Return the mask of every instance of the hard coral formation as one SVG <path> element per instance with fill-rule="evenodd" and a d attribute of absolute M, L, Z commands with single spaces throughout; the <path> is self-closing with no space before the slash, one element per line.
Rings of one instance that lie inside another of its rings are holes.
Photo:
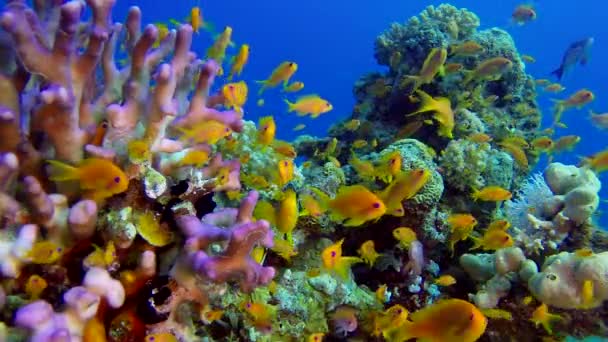
<path fill-rule="evenodd" d="M 597 209 L 599 202 L 598 194 L 601 184 L 596 175 L 589 169 L 558 163 L 552 163 L 544 170 L 544 176 L 534 175 L 521 185 L 514 200 L 506 203 L 506 214 L 513 226 L 515 242 L 529 253 L 541 253 L 544 249 L 555 251 L 566 238 L 577 230 L 589 229 L 585 225 Z"/>

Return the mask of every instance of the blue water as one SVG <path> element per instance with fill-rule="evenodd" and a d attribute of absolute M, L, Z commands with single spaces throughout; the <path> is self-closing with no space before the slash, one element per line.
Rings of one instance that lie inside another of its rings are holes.
<path fill-rule="evenodd" d="M 286 113 L 282 94 L 277 90 L 268 91 L 264 96 L 266 103 L 262 108 L 257 107 L 253 95 L 245 109 L 247 118 L 254 120 L 263 115 L 274 115 L 278 125 L 280 138 L 291 139 L 297 134 L 290 130 L 298 123 L 307 123 L 307 128 L 298 134 L 324 135 L 331 124 L 348 116 L 353 105 L 352 86 L 362 74 L 383 69 L 376 65 L 373 55 L 373 40 L 392 22 L 403 22 L 429 5 L 439 5 L 442 1 L 370 0 L 313 0 L 301 1 L 267 0 L 256 1 L 246 0 L 219 1 L 215 0 L 143 1 L 118 1 L 115 20 L 122 20 L 129 6 L 138 5 L 142 6 L 144 23 L 167 22 L 168 18 L 183 19 L 188 15 L 191 7 L 197 4 L 201 7 L 205 18 L 215 24 L 220 31 L 226 24 L 234 28 L 233 38 L 237 44 L 248 43 L 251 47 L 251 58 L 242 75 L 248 80 L 265 79 L 275 66 L 285 60 L 293 60 L 300 65 L 294 79 L 305 82 L 305 93 L 317 93 L 332 102 L 334 110 L 313 121 Z M 608 7 L 605 1 L 593 0 L 582 2 L 559 0 L 536 0 L 537 20 L 521 27 L 510 25 L 509 20 L 512 10 L 522 1 L 481 1 L 461 0 L 448 2 L 456 6 L 469 8 L 481 18 L 481 29 L 496 26 L 506 28 L 513 37 L 520 52 L 536 57 L 536 63 L 528 65 L 527 71 L 537 78 L 548 78 L 549 72 L 559 65 L 564 51 L 571 42 L 590 36 L 595 38 L 591 61 L 585 68 L 578 66 L 562 81 L 567 90 L 557 95 L 538 93 L 546 124 L 550 119 L 551 98 L 563 98 L 585 86 L 595 93 L 596 99 L 587 109 L 567 111 L 563 120 L 569 128 L 559 130 L 556 135 L 577 134 L 582 136 L 582 141 L 571 155 L 559 155 L 556 160 L 568 163 L 577 163 L 580 155 L 588 155 L 606 148 L 608 133 L 595 129 L 587 118 L 590 107 L 597 112 L 608 112 L 608 70 L 607 66 L 608 56 L 608 26 L 604 18 Z M 195 37 L 194 50 L 203 56 L 213 37 L 204 32 Z M 608 199 L 608 185 L 601 192 L 603 199 Z M 608 217 L 601 220 L 602 226 L 608 226 Z M 601 179 L 606 184 L 608 175 L 602 175 Z M 608 212 L 608 207 L 602 202 L 603 211 Z"/>

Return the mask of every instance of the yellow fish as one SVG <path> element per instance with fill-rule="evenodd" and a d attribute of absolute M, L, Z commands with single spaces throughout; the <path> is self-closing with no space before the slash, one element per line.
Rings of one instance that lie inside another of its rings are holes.
<path fill-rule="evenodd" d="M 25 285 L 25 292 L 29 297 L 31 299 L 38 299 L 40 295 L 48 286 L 48 284 L 45 279 L 35 274 L 29 277 Z"/>
<path fill-rule="evenodd" d="M 485 201 L 493 201 L 493 202 L 509 200 L 512 196 L 511 192 L 499 186 L 486 186 L 480 190 L 474 189 L 474 190 L 471 196 L 473 200 L 478 201 L 478 200 Z"/>
<path fill-rule="evenodd" d="M 360 247 L 357 251 L 365 263 L 367 263 L 370 267 L 373 266 L 376 260 L 381 254 L 376 251 L 375 248 L 374 241 L 372 240 L 368 240 L 363 243 L 362 243 Z"/>
<path fill-rule="evenodd" d="M 495 58 L 490 58 L 483 61 L 472 71 L 469 72 L 463 81 L 463 84 L 466 85 L 472 81 L 495 80 L 499 79 L 503 74 L 511 69 L 513 65 L 513 62 L 506 58 L 502 57 L 493 57 Z"/>
<path fill-rule="evenodd" d="M 408 116 L 415 115 L 420 113 L 429 112 L 433 112 L 433 117 L 439 124 L 438 135 L 447 138 L 453 138 L 452 132 L 455 126 L 454 113 L 451 107 L 451 103 L 448 98 L 440 97 L 434 98 L 421 90 L 417 90 L 416 94 L 420 97 L 421 105 L 419 109 L 412 113 L 408 114 Z"/>
<path fill-rule="evenodd" d="M 481 238 L 471 236 L 474 244 L 471 250 L 481 248 L 484 250 L 495 250 L 499 249 L 513 246 L 514 242 L 510 234 L 503 230 L 497 229 L 488 229 Z"/>
<path fill-rule="evenodd" d="M 270 145 L 274 140 L 276 133 L 276 124 L 272 116 L 266 116 L 259 119 L 258 128 L 258 138 L 257 140 L 259 144 L 264 145 Z"/>
<path fill-rule="evenodd" d="M 314 188 L 310 188 L 319 198 L 322 208 L 327 209 L 330 213 L 330 217 L 333 221 L 340 222 L 345 226 L 350 227 L 359 226 L 370 220 L 375 220 L 383 216 L 386 211 L 386 207 L 380 198 L 368 189 L 362 185 L 353 185 L 349 186 L 343 186 L 339 188 L 335 197 L 331 199 L 321 190 Z"/>
<path fill-rule="evenodd" d="M 414 81 L 414 85 L 413 90 L 417 90 L 421 85 L 427 84 L 432 82 L 436 75 L 442 71 L 448 55 L 447 50 L 443 48 L 433 48 L 429 53 L 426 58 L 418 75 L 419 76 L 409 76 L 406 80 L 410 81 L 410 80 Z"/>
<path fill-rule="evenodd" d="M 53 181 L 78 181 L 81 189 L 88 191 L 87 197 L 89 196 L 95 200 L 101 200 L 126 191 L 128 186 L 129 181 L 125 173 L 116 165 L 109 160 L 98 158 L 89 158 L 83 160 L 79 166 L 75 167 L 56 160 L 47 160 L 52 167 L 49 179 Z"/>
<path fill-rule="evenodd" d="M 417 241 L 417 237 L 415 232 L 411 228 L 407 227 L 399 227 L 394 229 L 392 233 L 393 237 L 399 241 L 400 248 L 401 247 L 408 250 L 412 242 Z"/>
<path fill-rule="evenodd" d="M 552 314 L 549 311 L 548 306 L 544 303 L 543 303 L 534 310 L 530 319 L 536 326 L 542 325 L 545 330 L 550 334 L 552 334 L 551 322 L 558 320 L 562 320 L 562 317 L 560 315 Z"/>
<path fill-rule="evenodd" d="M 339 275 L 342 279 L 347 279 L 349 275 L 349 271 L 352 265 L 352 264 L 361 262 L 362 260 L 357 257 L 348 257 L 342 256 L 342 245 L 344 240 L 342 239 L 337 242 L 327 247 L 322 251 L 321 256 L 323 267 L 327 270 L 332 271 Z"/>
<path fill-rule="evenodd" d="M 227 80 L 232 80 L 233 76 L 240 76 L 245 65 L 248 61 L 250 48 L 248 44 L 242 44 L 237 54 L 233 59 L 231 69 Z"/>
<path fill-rule="evenodd" d="M 179 342 L 179 340 L 171 333 L 166 332 L 162 333 L 150 334 L 145 337 L 145 342 Z"/>
<path fill-rule="evenodd" d="M 288 104 L 288 112 L 296 112 L 298 116 L 304 116 L 310 114 L 311 118 L 316 118 L 320 115 L 327 112 L 331 111 L 333 107 L 331 103 L 315 94 L 311 94 L 313 95 L 308 95 L 298 98 L 296 102 L 292 103 L 285 99 L 284 101 Z"/>
<path fill-rule="evenodd" d="M 297 197 L 295 191 L 292 189 L 287 189 L 283 194 L 283 198 L 280 202 L 275 221 L 276 223 L 277 229 L 287 237 L 287 242 L 293 243 L 292 232 L 296 225 L 299 217 Z"/>
<path fill-rule="evenodd" d="M 268 88 L 275 87 L 282 83 L 284 88 L 287 85 L 289 80 L 297 70 L 298 66 L 295 62 L 289 61 L 285 61 L 275 68 L 269 78 L 265 80 L 256 82 L 262 84 L 262 86 L 258 93 L 260 95 Z"/>
<path fill-rule="evenodd" d="M 57 262 L 63 254 L 63 248 L 54 242 L 47 240 L 34 243 L 31 250 L 27 253 L 26 258 L 30 260 L 35 264 L 51 264 Z"/>
<path fill-rule="evenodd" d="M 344 124 L 344 128 L 350 131 L 354 131 L 358 129 L 360 127 L 361 123 L 361 121 L 357 119 L 352 119 Z"/>
<path fill-rule="evenodd" d="M 222 94 L 224 98 L 224 105 L 230 108 L 233 108 L 236 112 L 242 113 L 242 108 L 246 101 L 247 100 L 248 90 L 247 84 L 243 81 L 239 81 L 241 82 L 225 84 L 222 88 Z"/>
<path fill-rule="evenodd" d="M 189 128 L 177 128 L 183 134 L 179 139 L 189 141 L 196 144 L 208 144 L 212 145 L 232 134 L 232 130 L 228 126 L 221 122 L 213 120 L 200 122 Z"/>
<path fill-rule="evenodd" d="M 456 284 L 456 280 L 453 276 L 449 275 L 443 275 L 436 279 L 435 279 L 434 283 L 440 286 L 450 286 Z"/>
<path fill-rule="evenodd" d="M 221 67 L 224 61 L 226 54 L 226 50 L 229 45 L 233 45 L 232 40 L 231 42 L 232 28 L 228 25 L 221 34 L 217 38 L 214 42 L 212 46 L 208 48 L 207 53 L 207 58 L 215 60 L 220 66 L 219 75 L 223 75 L 223 70 Z"/>
<path fill-rule="evenodd" d="M 284 92 L 297 92 L 303 89 L 304 87 L 304 83 L 300 81 L 296 81 L 288 85 L 286 85 L 283 89 Z"/>
<path fill-rule="evenodd" d="M 407 171 L 402 171 L 397 174 L 394 179 L 385 189 L 380 192 L 379 197 L 383 200 L 386 205 L 388 214 L 394 216 L 400 217 L 404 215 L 404 210 L 402 205 L 402 201 L 412 198 L 418 193 L 431 177 L 430 171 L 423 169 L 414 169 Z"/>
<path fill-rule="evenodd" d="M 294 164 L 293 160 L 287 159 L 279 160 L 277 164 L 278 176 L 278 182 L 279 186 L 284 186 L 292 180 L 294 176 Z"/>

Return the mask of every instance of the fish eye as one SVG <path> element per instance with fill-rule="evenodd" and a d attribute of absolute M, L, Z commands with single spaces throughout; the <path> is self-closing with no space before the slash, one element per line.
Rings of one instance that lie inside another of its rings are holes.
<path fill-rule="evenodd" d="M 288 167 L 287 166 L 289 165 L 288 161 L 284 161 L 284 166 Z"/>
<path fill-rule="evenodd" d="M 554 274 L 550 274 L 546 275 L 546 278 L 550 280 L 556 280 L 557 278 L 558 277 Z"/>
<path fill-rule="evenodd" d="M 474 314 L 472 314 L 469 316 L 469 320 L 472 321 L 474 320 Z"/>
<path fill-rule="evenodd" d="M 118 176 L 114 178 L 114 182 L 117 183 L 121 182 L 120 181 L 120 176 L 119 178 Z"/>
<path fill-rule="evenodd" d="M 291 62 L 287 65 L 290 67 L 291 67 L 295 64 L 292 62 Z"/>
<path fill-rule="evenodd" d="M 106 129 L 108 127 L 108 123 L 107 121 L 103 121 L 101 125 L 102 128 Z"/>
<path fill-rule="evenodd" d="M 505 236 L 503 239 L 504 241 L 508 241 L 509 240 L 509 236 Z"/>
<path fill-rule="evenodd" d="M 331 252 L 331 257 L 335 257 L 336 256 L 336 252 L 334 251 Z"/>
<path fill-rule="evenodd" d="M 373 204 L 373 208 L 377 209 L 380 208 L 380 203 L 376 202 L 374 203 Z"/>

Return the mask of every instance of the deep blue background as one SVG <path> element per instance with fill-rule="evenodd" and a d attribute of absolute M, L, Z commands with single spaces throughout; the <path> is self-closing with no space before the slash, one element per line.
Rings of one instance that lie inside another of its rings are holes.
<path fill-rule="evenodd" d="M 317 93 L 332 102 L 334 110 L 313 121 L 286 113 L 281 93 L 274 88 L 265 94 L 266 105 L 262 108 L 255 106 L 257 88 L 251 86 L 249 103 L 245 108 L 247 118 L 254 120 L 263 115 L 273 114 L 278 125 L 280 138 L 291 139 L 296 135 L 290 130 L 298 123 L 307 123 L 307 128 L 301 132 L 322 136 L 332 123 L 349 115 L 353 104 L 352 85 L 364 73 L 380 69 L 373 58 L 373 41 L 392 22 L 403 22 L 429 5 L 439 5 L 442 1 L 372 0 L 315 0 L 297 1 L 275 0 L 220 0 L 129 1 L 119 0 L 114 20 L 122 21 L 129 6 L 138 5 L 142 8 L 145 23 L 166 22 L 168 18 L 183 19 L 188 15 L 191 7 L 197 5 L 201 7 L 206 20 L 213 22 L 220 31 L 226 24 L 234 28 L 233 40 L 238 44 L 247 43 L 251 46 L 251 56 L 242 76 L 247 80 L 265 79 L 276 65 L 285 60 L 294 60 L 300 65 L 294 79 L 305 82 L 305 93 Z M 578 67 L 562 82 L 567 89 L 561 94 L 551 96 L 540 92 L 538 100 L 548 123 L 550 119 L 551 98 L 562 98 L 585 86 L 596 94 L 596 101 L 581 111 L 567 111 L 563 120 L 569 128 L 559 130 L 556 135 L 577 134 L 582 136 L 582 141 L 572 154 L 558 156 L 556 160 L 569 163 L 577 163 L 580 155 L 588 155 L 606 148 L 607 133 L 596 129 L 589 123 L 587 110 L 592 107 L 595 112 L 608 112 L 607 88 L 608 34 L 608 20 L 604 19 L 607 8 L 605 1 L 597 0 L 584 1 L 544 0 L 535 3 L 539 19 L 524 26 L 512 26 L 509 22 L 511 12 L 521 1 L 483 1 L 462 0 L 449 2 L 455 6 L 468 8 L 480 16 L 482 28 L 497 26 L 507 29 L 512 35 L 520 52 L 534 56 L 538 62 L 527 66 L 528 72 L 538 78 L 548 77 L 549 72 L 558 66 L 564 51 L 571 42 L 589 36 L 595 37 L 591 61 L 586 67 Z M 209 34 L 202 32 L 195 37 L 194 49 L 202 56 L 212 40 Z M 602 190 L 603 198 L 608 198 L 608 185 Z M 608 175 L 602 175 L 602 181 L 608 179 Z"/>

